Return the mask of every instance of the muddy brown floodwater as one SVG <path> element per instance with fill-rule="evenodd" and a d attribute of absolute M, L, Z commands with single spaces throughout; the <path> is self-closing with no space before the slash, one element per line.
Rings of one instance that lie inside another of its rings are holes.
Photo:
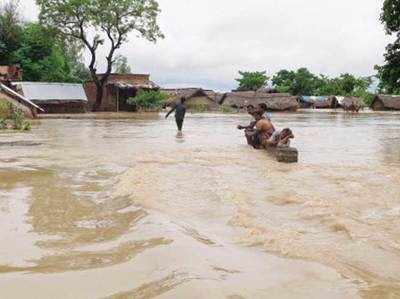
<path fill-rule="evenodd" d="M 273 119 L 278 127 L 290 126 L 296 137 L 294 144 L 300 152 L 299 164 L 279 164 L 266 152 L 253 150 L 247 146 L 241 132 L 235 129 L 237 124 L 249 122 L 247 115 L 189 115 L 185 123 L 184 138 L 176 138 L 174 122 L 155 115 L 129 120 L 40 120 L 29 133 L 0 133 L 0 298 L 327 298 L 400 298 L 400 115 L 388 113 L 365 113 L 358 115 L 304 112 L 295 114 L 274 114 Z"/>

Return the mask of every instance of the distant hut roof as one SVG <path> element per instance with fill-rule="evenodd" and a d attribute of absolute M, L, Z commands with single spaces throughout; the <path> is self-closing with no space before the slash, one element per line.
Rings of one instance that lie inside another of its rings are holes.
<path fill-rule="evenodd" d="M 328 96 L 300 96 L 300 100 L 304 102 L 313 104 L 319 102 L 325 102 L 328 98 Z"/>
<path fill-rule="evenodd" d="M 352 105 L 353 105 L 357 108 L 365 107 L 364 106 L 364 104 L 362 100 L 356 97 L 355 97 L 349 96 L 351 97 L 344 97 L 340 104 L 344 109 L 348 108 Z"/>
<path fill-rule="evenodd" d="M 273 93 L 249 91 L 245 91 L 241 92 L 234 92 L 226 93 L 223 98 L 222 101 L 223 104 L 238 108 L 243 108 L 250 104 L 255 106 L 261 103 L 265 103 L 268 109 L 274 111 L 297 110 L 298 106 L 297 97 L 286 93 Z"/>
<path fill-rule="evenodd" d="M 270 93 L 270 94 L 274 93 L 278 93 L 280 92 L 276 89 L 278 88 L 270 87 L 263 87 L 258 90 L 256 91 L 261 92 Z"/>
<path fill-rule="evenodd" d="M 315 108 L 318 109 L 322 109 L 337 108 L 338 104 L 337 98 L 334 96 L 301 96 L 300 99 L 303 102 L 311 105 Z"/>
<path fill-rule="evenodd" d="M 19 90 L 20 88 L 25 98 L 31 101 L 35 101 L 41 103 L 55 101 L 61 102 L 76 101 L 88 101 L 84 90 L 82 84 L 58 83 L 32 82 L 18 82 L 14 83 Z"/>
<path fill-rule="evenodd" d="M 171 103 L 172 102 L 178 100 L 182 97 L 184 97 L 188 99 L 195 97 L 205 97 L 214 102 L 216 102 L 215 96 L 215 92 L 214 92 L 210 90 L 204 90 L 201 88 L 178 88 L 174 89 L 162 89 L 163 92 L 167 93 Z"/>
<path fill-rule="evenodd" d="M 389 110 L 400 110 L 400 96 L 390 95 L 376 95 L 371 106 L 373 109 L 375 105 L 373 104 L 377 101 L 379 101 L 382 103 L 383 107 Z"/>

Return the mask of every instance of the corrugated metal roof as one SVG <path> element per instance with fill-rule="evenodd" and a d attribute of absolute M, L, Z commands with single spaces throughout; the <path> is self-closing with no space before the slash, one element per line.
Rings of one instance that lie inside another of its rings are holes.
<path fill-rule="evenodd" d="M 19 94 L 8 87 L 0 83 L 0 90 L 2 90 L 7 93 L 18 98 L 24 102 L 27 103 L 32 106 L 44 112 L 44 110 L 35 104 L 25 97 Z"/>
<path fill-rule="evenodd" d="M 54 100 L 63 101 L 78 100 L 87 101 L 87 97 L 82 84 L 56 83 L 32 82 L 16 82 L 15 85 L 20 85 L 23 93 L 26 98 L 32 101 L 45 101 Z"/>

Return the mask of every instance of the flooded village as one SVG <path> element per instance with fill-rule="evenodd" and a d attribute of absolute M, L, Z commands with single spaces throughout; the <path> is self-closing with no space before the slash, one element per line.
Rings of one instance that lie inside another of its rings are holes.
<path fill-rule="evenodd" d="M 391 43 L 384 61 L 370 77 L 342 72 L 335 76 L 316 75 L 306 68 L 290 68 L 277 71 L 236 71 L 229 88 L 217 88 L 212 84 L 188 84 L 164 75 L 162 66 L 154 68 L 149 62 L 147 72 L 131 70 L 124 59 L 113 54 L 127 38 L 118 34 L 137 30 L 142 38 L 152 42 L 162 38 L 156 21 L 161 11 L 156 1 L 70 1 L 45 0 L 31 2 L 37 7 L 38 21 L 23 21 L 7 35 L 1 26 L 10 23 L 17 7 L 9 4 L 0 9 L 0 51 L 0 73 L 0 298 L 107 298 L 111 299 L 186 298 L 248 299 L 253 298 L 332 298 L 389 299 L 400 298 L 400 79 L 398 61 L 392 62 Z M 395 25 L 384 17 L 388 6 L 400 5 L 398 0 L 382 0 L 379 9 L 372 7 L 374 18 L 379 12 L 386 30 L 396 30 Z M 79 26 L 62 36 L 83 39 L 83 48 L 68 47 L 69 39 L 60 39 L 57 31 L 49 30 L 47 26 L 69 30 L 65 23 Z M 129 14 L 123 27 L 104 21 L 118 16 L 120 12 Z M 84 34 L 85 30 L 98 30 L 106 41 Z M 260 11 L 268 1 L 256 0 L 252 12 Z M 109 56 L 96 52 L 100 46 L 111 46 Z M 86 65 L 78 59 L 83 52 L 86 57 Z M 160 7 L 171 8 L 167 3 L 161 0 Z M 20 41 L 11 43 L 13 36 L 20 36 Z M 92 63 L 102 55 L 103 62 Z"/>

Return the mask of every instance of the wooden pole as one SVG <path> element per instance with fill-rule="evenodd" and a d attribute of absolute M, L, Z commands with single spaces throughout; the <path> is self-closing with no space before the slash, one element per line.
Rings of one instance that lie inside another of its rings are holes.
<path fill-rule="evenodd" d="M 119 89 L 118 87 L 117 94 L 117 112 L 119 112 Z"/>

